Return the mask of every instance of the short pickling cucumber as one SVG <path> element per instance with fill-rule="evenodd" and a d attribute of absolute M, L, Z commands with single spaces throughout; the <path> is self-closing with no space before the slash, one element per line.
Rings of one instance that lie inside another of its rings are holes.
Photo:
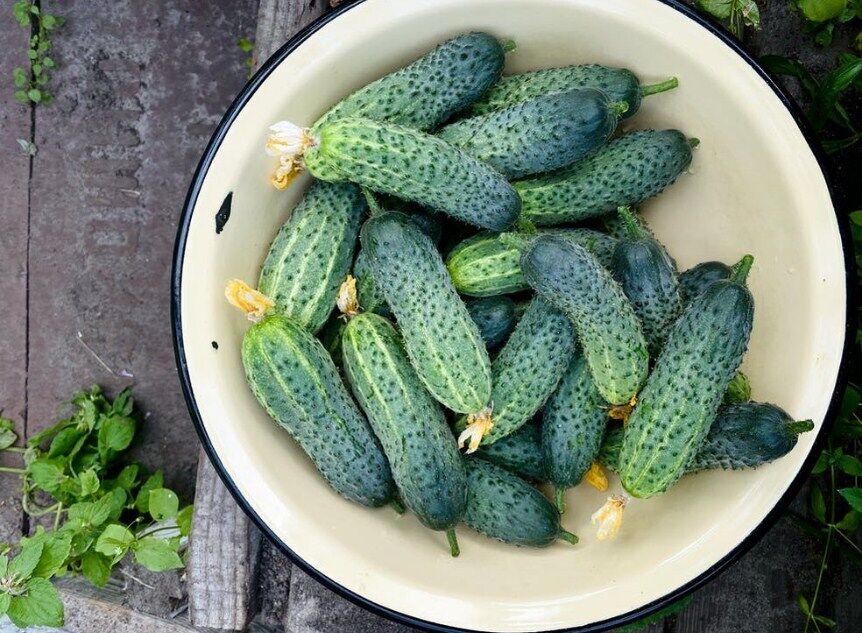
<path fill-rule="evenodd" d="M 514 301 L 507 297 L 487 297 L 464 302 L 471 317 L 478 327 L 480 335 L 489 349 L 497 346 L 505 341 L 514 329 L 517 322 L 516 305 Z"/>
<path fill-rule="evenodd" d="M 557 386 L 575 351 L 576 339 L 574 328 L 566 316 L 544 301 L 536 297 L 531 303 L 507 342 L 492 363 L 493 386 L 490 400 L 492 404 L 490 429 L 483 419 L 466 425 L 465 429 L 459 436 L 459 446 L 469 439 L 469 451 L 475 451 L 479 443 L 490 444 L 512 433 L 528 422 L 542 406 Z"/>
<path fill-rule="evenodd" d="M 694 140 L 689 140 L 678 130 L 645 130 L 632 132 L 610 142 L 570 168 L 547 175 L 513 182 L 522 202 L 521 217 L 538 226 L 556 225 L 576 222 L 615 211 L 620 206 L 635 205 L 658 194 L 675 181 L 691 162 Z"/>
<path fill-rule="evenodd" d="M 657 84 L 641 86 L 636 76 L 630 70 L 590 64 L 545 69 L 504 77 L 492 87 L 482 99 L 474 103 L 470 111 L 473 114 L 482 114 L 510 106 L 517 103 L 543 95 L 565 92 L 578 88 L 590 88 L 602 91 L 613 101 L 626 102 L 629 107 L 622 118 L 632 117 L 638 110 L 643 97 L 675 88 L 679 84 L 675 77 Z"/>
<path fill-rule="evenodd" d="M 505 178 L 490 167 L 440 139 L 409 128 L 363 119 L 345 119 L 322 126 L 311 134 L 303 156 L 304 165 L 313 176 L 326 181 L 351 181 L 373 191 L 391 194 L 484 228 L 503 231 L 514 222 L 520 209 L 520 201 L 517 194 Z"/>
<path fill-rule="evenodd" d="M 596 388 L 583 354 L 577 353 L 571 362 L 558 387 L 544 408 L 542 422 L 542 453 L 548 480 L 555 488 L 556 504 L 561 514 L 564 509 L 563 494 L 566 489 L 579 483 L 596 459 L 600 448 L 608 417 L 608 408 L 601 395 Z"/>
<path fill-rule="evenodd" d="M 726 280 L 731 278 L 733 274 L 733 268 L 721 262 L 713 261 L 707 261 L 699 264 L 688 270 L 680 274 L 680 290 L 684 304 L 688 304 L 714 282 L 720 280 Z"/>
<path fill-rule="evenodd" d="M 242 359 L 248 381 L 255 396 L 271 417 L 290 433 L 312 460 L 331 486 L 344 497 L 366 506 L 380 506 L 392 500 L 395 490 L 389 466 L 377 438 L 347 392 L 329 355 L 318 340 L 296 321 L 279 316 L 269 316 L 252 326 L 245 334 L 242 345 Z"/>
<path fill-rule="evenodd" d="M 640 321 L 650 354 L 656 356 L 662 347 L 670 329 L 682 310 L 678 278 L 674 263 L 663 246 L 641 227 L 635 217 L 627 207 L 621 207 L 618 212 L 628 226 L 628 237 L 620 240 L 614 252 L 610 270 L 630 301 Z"/>
<path fill-rule="evenodd" d="M 258 290 L 276 301 L 275 313 L 291 318 L 314 333 L 321 328 L 334 308 L 336 291 L 350 268 L 361 220 L 366 210 L 366 204 L 358 188 L 352 185 L 314 182 L 273 240 L 261 271 Z"/>
<path fill-rule="evenodd" d="M 481 233 L 458 244 L 449 254 L 446 259 L 446 264 L 456 288 L 463 294 L 471 296 L 484 297 L 517 292 L 530 288 L 520 269 L 520 254 L 518 250 L 499 241 L 497 234 Z M 539 229 L 535 235 L 547 234 L 563 236 L 589 249 L 604 266 L 609 265 L 617 240 L 603 233 L 589 229 L 577 228 L 561 228 L 557 229 Z M 525 238 L 530 239 L 530 235 L 525 234 Z"/>
<path fill-rule="evenodd" d="M 614 405 L 626 405 L 637 393 L 647 376 L 649 359 L 646 342 L 636 315 L 621 287 L 586 249 L 559 236 L 545 235 L 534 239 L 526 248 L 522 245 L 521 268 L 525 278 L 538 294 L 569 317 L 577 330 L 578 338 L 597 389 L 608 402 Z"/>
<path fill-rule="evenodd" d="M 475 455 L 484 459 L 531 481 L 540 482 L 548 481 L 544 464 L 541 443 L 541 425 L 529 422 L 513 433 L 489 445 L 481 445 Z"/>
<path fill-rule="evenodd" d="M 390 465 L 401 499 L 423 524 L 433 530 L 447 530 L 455 556 L 457 551 L 453 528 L 462 519 L 466 502 L 466 477 L 462 460 L 442 410 L 422 385 L 411 365 L 395 328 L 385 318 L 365 312 L 351 318 L 344 330 L 342 344 L 344 369 L 351 388 L 381 443 Z"/>
<path fill-rule="evenodd" d="M 360 117 L 389 121 L 422 130 L 434 128 L 481 97 L 499 78 L 505 61 L 503 44 L 487 33 L 475 32 L 460 35 L 441 44 L 431 52 L 405 67 L 371 83 L 339 102 L 319 119 L 314 128 L 319 128 L 331 122 L 348 117 Z"/>
<path fill-rule="evenodd" d="M 814 429 L 811 420 L 796 421 L 780 408 L 772 404 L 752 402 L 722 406 L 706 438 L 686 468 L 686 472 L 717 469 L 734 469 L 753 468 L 781 457 L 791 451 L 796 443 L 799 434 Z M 623 441 L 623 427 L 614 427 L 607 432 L 599 457 L 602 464 L 615 471 L 619 468 L 619 456 Z"/>
<path fill-rule="evenodd" d="M 375 283 L 380 288 L 402 331 L 406 350 L 421 381 L 436 399 L 452 410 L 464 413 L 478 413 L 489 403 L 491 392 L 491 373 L 489 356 L 476 326 L 453 286 L 442 260 L 433 243 L 402 213 L 387 213 L 368 219 L 361 232 L 362 247 L 367 252 Z"/>
<path fill-rule="evenodd" d="M 746 256 L 740 264 L 732 280 L 714 282 L 688 306 L 674 326 L 626 424 L 619 472 L 623 485 L 633 496 L 647 498 L 665 491 L 682 475 L 708 433 L 724 394 L 741 361 L 749 340 L 753 318 L 753 297 L 744 284 L 754 258 Z"/>
<path fill-rule="evenodd" d="M 468 485 L 467 504 L 464 521 L 469 527 L 487 536 L 509 544 L 533 547 L 547 547 L 559 538 L 575 545 L 578 537 L 561 528 L 559 514 L 552 504 L 534 487 L 517 476 L 500 467 L 478 458 L 465 458 Z"/>
<path fill-rule="evenodd" d="M 442 128 L 436 135 L 490 165 L 509 179 L 514 179 L 555 170 L 569 166 L 606 142 L 616 127 L 619 115 L 629 107 L 626 103 L 611 103 L 604 93 L 589 88 L 557 94 L 545 95 L 488 114 L 460 120 Z"/>

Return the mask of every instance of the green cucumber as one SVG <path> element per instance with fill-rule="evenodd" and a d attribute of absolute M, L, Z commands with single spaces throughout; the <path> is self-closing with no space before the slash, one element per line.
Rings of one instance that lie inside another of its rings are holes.
<path fill-rule="evenodd" d="M 361 220 L 366 210 L 366 204 L 358 188 L 352 185 L 314 182 L 273 241 L 263 265 L 258 285 L 258 290 L 276 302 L 275 312 L 292 319 L 314 333 L 322 327 L 334 308 L 337 290 L 350 268 Z"/>
<path fill-rule="evenodd" d="M 660 351 L 671 327 L 682 311 L 682 304 L 677 273 L 674 263 L 663 246 L 647 232 L 642 229 L 635 217 L 627 207 L 620 207 L 619 214 L 628 225 L 629 237 L 620 240 L 615 250 L 610 268 L 613 276 L 623 289 L 640 321 L 650 354 L 654 356 Z"/>
<path fill-rule="evenodd" d="M 335 182 L 350 181 L 376 192 L 388 193 L 475 225 L 493 230 L 504 230 L 514 222 L 520 209 L 520 201 L 517 194 L 505 178 L 490 167 L 440 139 L 409 128 L 365 119 L 346 119 L 327 124 L 315 132 L 303 154 L 304 165 L 312 175 L 322 180 Z"/>
<path fill-rule="evenodd" d="M 365 250 L 360 249 L 353 266 L 352 274 L 356 281 L 357 297 L 360 308 L 364 311 L 375 313 L 388 317 L 391 313 L 382 292 L 376 285 Z"/>
<path fill-rule="evenodd" d="M 675 88 L 679 84 L 675 77 L 658 84 L 641 86 L 637 77 L 628 69 L 607 67 L 593 64 L 544 69 L 515 75 L 505 76 L 492 87 L 482 99 L 472 105 L 471 114 L 482 114 L 508 107 L 516 103 L 543 95 L 567 92 L 573 89 L 590 88 L 602 91 L 613 101 L 625 102 L 629 106 L 622 118 L 632 117 L 638 110 L 643 97 Z"/>
<path fill-rule="evenodd" d="M 466 477 L 462 460 L 441 408 L 425 389 L 411 366 L 397 331 L 385 318 L 365 312 L 351 318 L 344 330 L 342 344 L 344 369 L 351 388 L 379 440 L 388 459 L 402 501 L 426 527 L 435 530 L 450 530 L 462 519 L 466 502 Z"/>
<path fill-rule="evenodd" d="M 705 289 L 715 281 L 730 279 L 733 275 L 733 268 L 721 262 L 713 261 L 707 261 L 699 264 L 681 273 L 680 278 L 680 289 L 683 301 L 686 304 L 690 303 L 693 299 L 702 294 Z"/>
<path fill-rule="evenodd" d="M 533 423 L 527 423 L 515 432 L 489 445 L 481 445 L 474 455 L 504 468 L 530 481 L 541 482 L 547 481 L 547 477 L 541 443 L 541 425 Z"/>
<path fill-rule="evenodd" d="M 674 326 L 626 424 L 619 472 L 623 485 L 633 496 L 647 498 L 665 491 L 681 476 L 707 435 L 729 384 L 738 368 L 750 338 L 753 316 L 753 297 L 744 284 L 754 258 L 747 256 L 740 263 L 732 280 L 714 282 L 688 306 Z"/>
<path fill-rule="evenodd" d="M 446 264 L 456 288 L 460 293 L 471 296 L 484 297 L 517 292 L 530 288 L 520 269 L 520 254 L 518 250 L 500 242 L 497 235 L 492 233 L 481 233 L 458 244 L 449 254 L 446 259 Z M 577 228 L 537 229 L 536 235 L 546 234 L 563 236 L 589 249 L 604 266 L 609 265 L 617 241 L 603 233 L 589 229 Z"/>
<path fill-rule="evenodd" d="M 559 236 L 545 235 L 534 239 L 525 249 L 521 258 L 521 269 L 528 283 L 547 301 L 568 316 L 573 322 L 596 387 L 605 399 L 613 405 L 626 405 L 638 392 L 648 373 L 649 359 L 646 342 L 635 312 L 620 286 L 586 249 Z"/>
<path fill-rule="evenodd" d="M 563 168 L 574 163 L 606 142 L 616 127 L 619 115 L 629 107 L 624 103 L 611 103 L 603 93 L 593 89 L 584 89 L 557 94 L 545 95 L 487 114 L 457 121 L 445 126 L 436 135 L 489 165 L 511 180 Z"/>
<path fill-rule="evenodd" d="M 617 212 L 600 217 L 599 222 L 600 230 L 617 239 L 626 239 L 630 237 L 630 230 L 628 221 L 623 219 Z M 638 226 L 641 230 L 651 236 L 655 237 L 642 217 L 637 211 L 632 210 L 632 215 Z"/>
<path fill-rule="evenodd" d="M 432 129 L 467 107 L 486 92 L 500 77 L 505 59 L 504 45 L 487 33 L 475 32 L 460 35 L 441 44 L 432 51 L 409 65 L 369 84 L 339 102 L 317 121 L 315 129 L 337 120 L 353 116 L 388 121 L 422 130 Z"/>
<path fill-rule="evenodd" d="M 592 379 L 585 357 L 578 352 L 571 362 L 559 385 L 544 408 L 542 423 L 542 445 L 543 460 L 549 481 L 555 488 L 558 510 L 564 511 L 563 492 L 568 488 L 579 484 L 598 455 L 608 418 L 608 408 Z"/>
<path fill-rule="evenodd" d="M 513 182 L 522 202 L 521 218 L 540 226 L 571 223 L 613 212 L 620 206 L 635 205 L 658 194 L 675 181 L 691 162 L 694 140 L 690 141 L 678 130 L 644 130 L 632 132 L 612 141 L 570 168 L 547 175 Z"/>
<path fill-rule="evenodd" d="M 380 288 L 402 331 L 407 352 L 420 379 L 434 397 L 450 409 L 464 413 L 478 413 L 489 403 L 491 392 L 491 372 L 489 356 L 478 330 L 452 284 L 443 262 L 432 241 L 425 235 L 404 214 L 386 213 L 369 219 L 361 230 L 361 243 L 368 256 L 375 283 Z"/>
<path fill-rule="evenodd" d="M 494 348 L 506 340 L 514 329 L 518 319 L 516 313 L 516 303 L 507 297 L 489 297 L 471 300 L 465 303 L 471 317 L 476 324 L 482 338 L 489 349 Z"/>
<path fill-rule="evenodd" d="M 274 314 L 251 326 L 244 336 L 242 347 L 242 359 L 247 379 L 255 396 L 270 416 L 292 436 L 311 459 L 332 488 L 348 499 L 367 506 L 380 506 L 393 500 L 395 487 L 387 460 L 376 437 L 346 390 L 330 357 L 321 344 L 300 323 Z"/>
<path fill-rule="evenodd" d="M 751 402 L 723 406 L 718 412 L 703 443 L 686 467 L 686 472 L 720 469 L 734 469 L 753 468 L 781 457 L 793 449 L 800 433 L 814 429 L 811 420 L 796 421 L 780 408 L 772 404 Z M 622 447 L 624 431 L 622 427 L 614 427 L 607 432 L 599 457 L 602 464 L 614 471 L 619 470 L 619 458 Z"/>
<path fill-rule="evenodd" d="M 505 469 L 478 458 L 465 458 L 468 485 L 467 506 L 463 521 L 472 529 L 487 536 L 509 544 L 532 547 L 547 547 L 560 538 L 572 544 L 577 544 L 577 537 L 561 528 L 559 514 L 554 507 L 536 488 Z"/>

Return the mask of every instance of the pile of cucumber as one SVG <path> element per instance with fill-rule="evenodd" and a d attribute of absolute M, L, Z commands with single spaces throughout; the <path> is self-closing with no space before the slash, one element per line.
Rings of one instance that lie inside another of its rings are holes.
<path fill-rule="evenodd" d="M 501 77 L 508 45 L 485 33 L 468 33 L 444 42 L 422 58 L 346 97 L 307 129 L 283 121 L 272 126 L 265 148 L 279 161 L 271 182 L 282 189 L 304 170 L 315 179 L 273 241 L 255 289 L 235 279 L 228 284 L 226 297 L 255 322 L 244 335 L 242 359 L 251 390 L 270 416 L 296 440 L 335 491 L 358 504 L 409 509 L 427 528 L 446 532 L 453 556 L 459 553 L 454 529 L 459 523 L 506 543 L 537 547 L 578 539 L 561 527 L 566 489 L 585 481 L 603 490 L 609 486 L 603 467 L 615 471 L 628 495 L 645 499 L 666 491 L 685 473 L 705 469 L 754 467 L 786 454 L 812 423 L 795 421 L 776 405 L 750 402 L 751 388 L 739 368 L 751 334 L 754 301 L 745 283 L 754 259 L 747 254 L 734 265 L 708 261 L 680 274 L 675 261 L 631 208 L 669 187 L 689 166 L 697 141 L 676 130 L 622 131 L 619 124 L 635 115 L 644 97 L 676 87 L 676 79 L 645 87 L 629 70 L 592 65 L 569 66 Z M 613 497 L 594 517 L 601 539 L 617 531 L 627 497 Z M 554 503 L 538 486 L 552 486 Z"/>

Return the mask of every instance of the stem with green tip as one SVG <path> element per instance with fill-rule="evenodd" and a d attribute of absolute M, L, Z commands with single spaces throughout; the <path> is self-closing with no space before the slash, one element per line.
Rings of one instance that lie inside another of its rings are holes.
<path fill-rule="evenodd" d="M 747 278 L 754 261 L 754 256 L 747 254 L 735 265 L 732 280 L 737 283 L 744 284 Z"/>
<path fill-rule="evenodd" d="M 458 557 L 460 554 L 460 550 L 454 528 L 450 528 L 445 531 L 450 548 L 450 552 L 452 557 Z"/>
<path fill-rule="evenodd" d="M 573 545 L 578 545 L 579 539 L 576 535 L 569 532 L 561 528 L 560 529 L 558 535 L 560 539 L 568 542 Z"/>
<path fill-rule="evenodd" d="M 641 86 L 641 96 L 648 96 L 674 89 L 680 84 L 676 77 L 672 77 L 660 83 Z"/>
<path fill-rule="evenodd" d="M 501 40 L 500 43 L 505 53 L 510 53 L 516 50 L 517 46 L 516 42 L 510 38 L 505 40 Z"/>
<path fill-rule="evenodd" d="M 381 215 L 385 211 L 378 202 L 373 192 L 362 186 L 361 190 L 366 200 L 370 216 L 375 217 Z"/>
<path fill-rule="evenodd" d="M 619 117 L 626 113 L 629 109 L 629 103 L 622 101 L 611 103 L 609 107 L 614 114 Z"/>
<path fill-rule="evenodd" d="M 390 505 L 397 514 L 402 515 L 405 513 L 405 508 L 401 501 L 397 499 L 393 499 L 390 503 Z"/>
<path fill-rule="evenodd" d="M 555 488 L 555 504 L 558 511 L 561 515 L 565 513 L 566 508 L 565 495 L 565 490 L 561 488 Z"/>
<path fill-rule="evenodd" d="M 629 206 L 620 206 L 617 210 L 619 215 L 631 237 L 636 239 L 642 237 L 642 229 L 636 217 Z"/>
<path fill-rule="evenodd" d="M 520 252 L 526 251 L 529 246 L 531 240 L 530 240 L 524 235 L 512 232 L 502 233 L 498 236 L 498 240 L 504 245 Z"/>
<path fill-rule="evenodd" d="M 814 424 L 812 420 L 803 420 L 801 421 L 794 421 L 787 424 L 786 427 L 787 430 L 794 435 L 799 435 L 799 434 L 813 430 Z"/>
<path fill-rule="evenodd" d="M 691 149 L 693 149 L 700 145 L 700 140 L 697 138 L 693 137 L 688 139 L 688 143 Z"/>

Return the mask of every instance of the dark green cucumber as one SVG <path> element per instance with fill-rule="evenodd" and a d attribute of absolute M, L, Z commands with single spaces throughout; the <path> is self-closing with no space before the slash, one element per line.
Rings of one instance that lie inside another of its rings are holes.
<path fill-rule="evenodd" d="M 442 128 L 436 135 L 488 164 L 508 178 L 513 179 L 560 169 L 569 166 L 606 142 L 616 127 L 620 113 L 627 109 L 627 104 L 610 102 L 605 94 L 596 90 L 584 89 L 557 94 L 545 95 L 490 113 L 457 121 Z"/>
<path fill-rule="evenodd" d="M 636 76 L 630 70 L 590 64 L 545 69 L 503 77 L 487 93 L 484 97 L 475 103 L 470 110 L 472 114 L 482 114 L 508 107 L 514 104 L 543 95 L 559 93 L 581 88 L 589 88 L 598 90 L 606 94 L 610 100 L 628 103 L 629 108 L 621 117 L 626 118 L 633 116 L 638 111 L 643 97 L 675 88 L 679 84 L 675 77 L 658 84 L 642 86 Z"/>
<path fill-rule="evenodd" d="M 407 66 L 363 87 L 338 103 L 321 117 L 314 127 L 319 128 L 333 121 L 349 117 L 359 117 L 388 121 L 422 130 L 432 129 L 467 107 L 486 92 L 499 78 L 503 68 L 505 51 L 502 44 L 494 37 L 485 33 L 475 32 L 460 35 L 441 44 L 429 53 Z"/>
<path fill-rule="evenodd" d="M 376 437 L 346 390 L 330 357 L 320 342 L 296 321 L 279 316 L 269 316 L 252 326 L 245 334 L 242 345 L 242 359 L 248 381 L 255 396 L 270 416 L 291 435 L 308 455 L 331 486 L 346 498 L 366 506 L 380 506 L 392 500 L 395 488 L 386 458 Z"/>
<path fill-rule="evenodd" d="M 493 230 L 504 230 L 514 222 L 520 210 L 520 201 L 516 192 L 503 176 L 471 156 L 440 139 L 409 128 L 363 119 L 345 119 L 319 127 L 304 155 L 304 164 L 310 173 L 321 180 L 354 182 L 372 191 L 387 193 L 417 203 L 426 208 L 445 213 L 469 223 Z"/>
<path fill-rule="evenodd" d="M 526 248 L 521 258 L 521 268 L 525 278 L 538 294 L 569 317 L 574 325 L 597 389 L 608 402 L 615 405 L 627 404 L 637 393 L 647 376 L 649 359 L 646 342 L 636 315 L 621 287 L 586 249 L 563 238 L 550 235 L 536 237 Z"/>
<path fill-rule="evenodd" d="M 455 441 L 440 407 L 424 388 L 411 365 L 395 328 L 384 318 L 374 314 L 364 313 L 351 318 L 344 331 L 342 344 L 344 369 L 351 388 L 379 440 L 388 459 L 401 499 L 423 524 L 433 530 L 450 530 L 462 519 L 466 502 L 466 474 Z"/>
<path fill-rule="evenodd" d="M 749 340 L 753 317 L 753 298 L 744 283 L 753 259 L 747 255 L 740 264 L 733 280 L 715 282 L 688 306 L 674 326 L 626 424 L 619 472 L 623 485 L 633 496 L 647 498 L 665 491 L 679 478 L 707 435 L 719 408 L 723 396 L 741 361 Z"/>
<path fill-rule="evenodd" d="M 583 353 L 577 353 L 571 362 L 558 387 L 545 406 L 542 421 L 542 446 L 543 460 L 549 481 L 556 489 L 558 510 L 563 511 L 562 494 L 564 490 L 579 483 L 597 457 L 608 418 L 608 406 L 595 386 Z"/>
<path fill-rule="evenodd" d="M 484 297 L 517 292 L 530 288 L 520 269 L 520 254 L 518 250 L 499 241 L 497 234 L 481 233 L 458 244 L 449 254 L 446 259 L 446 264 L 456 288 L 460 293 L 471 296 Z M 589 249 L 604 266 L 609 265 L 617 241 L 603 233 L 589 229 L 577 228 L 537 229 L 536 235 L 548 234 L 562 236 Z M 526 239 L 531 237 L 525 234 Z"/>
<path fill-rule="evenodd" d="M 538 482 L 543 482 L 547 480 L 547 476 L 544 464 L 541 442 L 541 425 L 529 422 L 513 433 L 489 445 L 481 445 L 475 455 L 480 457 L 528 480 Z"/>
<path fill-rule="evenodd" d="M 713 261 L 707 261 L 699 264 L 680 274 L 680 289 L 683 301 L 686 304 L 690 303 L 694 298 L 703 293 L 704 290 L 715 281 L 730 279 L 733 275 L 733 268 L 721 262 Z"/>
<path fill-rule="evenodd" d="M 691 162 L 694 141 L 690 141 L 678 130 L 643 130 L 632 132 L 612 141 L 572 167 L 552 174 L 513 182 L 522 202 L 521 217 L 538 226 L 556 225 L 575 222 L 613 212 L 620 206 L 635 205 L 658 194 L 675 181 Z"/>
<path fill-rule="evenodd" d="M 577 543 L 577 537 L 561 528 L 559 514 L 552 504 L 534 487 L 505 469 L 478 458 L 465 458 L 468 485 L 467 506 L 463 521 L 471 528 L 487 536 L 509 544 L 532 547 L 547 547 L 559 538 L 573 544 Z"/>
<path fill-rule="evenodd" d="M 491 394 L 491 372 L 488 354 L 477 328 L 453 286 L 442 260 L 433 243 L 404 214 L 386 213 L 366 221 L 361 233 L 362 247 L 367 253 L 375 282 L 383 293 L 390 308 L 396 317 L 404 338 L 406 350 L 422 382 L 436 399 L 454 411 L 471 414 L 482 410 L 489 402 Z"/>
<path fill-rule="evenodd" d="M 674 263 L 663 246 L 639 225 L 638 221 L 627 207 L 621 207 L 619 213 L 628 225 L 628 237 L 621 239 L 615 249 L 610 269 L 614 277 L 623 289 L 640 321 L 650 354 L 654 356 L 660 351 L 671 327 L 682 311 L 682 304 L 677 273 Z"/>
<path fill-rule="evenodd" d="M 506 340 L 514 329 L 518 319 L 516 315 L 516 303 L 507 297 L 489 297 L 471 300 L 465 303 L 471 317 L 476 324 L 482 338 L 489 349 L 494 348 Z"/>
<path fill-rule="evenodd" d="M 366 210 L 366 204 L 358 188 L 352 185 L 314 182 L 273 240 L 261 271 L 258 290 L 274 300 L 276 313 L 291 318 L 315 333 L 321 328 L 334 308 L 337 290 L 350 268 L 361 220 Z"/>

